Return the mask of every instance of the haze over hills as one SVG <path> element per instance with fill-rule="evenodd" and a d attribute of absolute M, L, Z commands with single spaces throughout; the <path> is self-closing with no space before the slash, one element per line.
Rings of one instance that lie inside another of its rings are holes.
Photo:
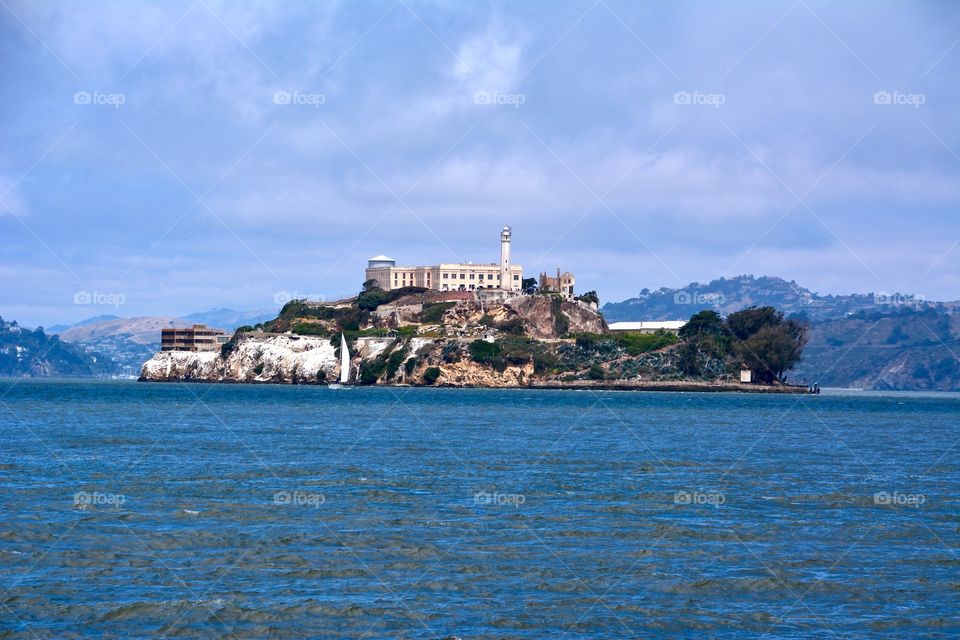
<path fill-rule="evenodd" d="M 939 308 L 952 314 L 960 310 L 960 302 L 936 303 L 908 294 L 883 292 L 843 295 L 820 295 L 791 281 L 769 276 L 744 275 L 731 278 L 720 278 L 705 284 L 694 282 L 681 289 L 662 288 L 652 291 L 645 289 L 636 297 L 620 302 L 607 302 L 601 309 L 608 322 L 626 321 L 686 319 L 699 310 L 712 309 L 723 315 L 751 306 L 773 306 L 788 315 L 800 315 L 812 321 L 839 318 L 860 311 L 890 311 L 906 306 L 918 308 Z"/>
<path fill-rule="evenodd" d="M 960 314 L 960 303 L 929 301 L 907 294 L 881 292 L 864 294 L 822 296 L 799 285 L 776 277 L 739 276 L 718 279 L 706 284 L 692 283 L 681 289 L 662 288 L 655 291 L 643 290 L 640 296 L 622 302 L 605 304 L 602 310 L 608 322 L 650 320 L 685 319 L 702 309 L 712 309 L 723 315 L 752 306 L 771 306 L 809 323 L 809 340 L 801 362 L 789 375 L 789 380 L 824 386 L 901 390 L 960 390 Z"/>
<path fill-rule="evenodd" d="M 607 321 L 685 319 L 703 309 L 713 309 L 724 315 L 752 306 L 772 306 L 809 323 L 809 341 L 801 363 L 788 375 L 791 381 L 828 386 L 912 390 L 960 390 L 960 303 L 927 301 L 903 294 L 874 293 L 843 295 L 820 295 L 795 283 L 775 277 L 740 276 L 715 280 L 707 284 L 693 283 L 681 289 L 662 288 L 622 302 L 609 302 L 601 308 Z M 104 375 L 114 373 L 136 376 L 142 364 L 159 350 L 160 329 L 173 323 L 180 325 L 202 323 L 228 331 L 274 318 L 275 313 L 267 310 L 245 312 L 221 308 L 177 318 L 159 316 L 124 318 L 109 315 L 94 317 L 62 329 L 60 336 L 69 355 L 58 361 L 29 365 L 6 360 L 0 375 Z M 15 332 L 7 332 L 7 353 L 31 353 L 42 340 L 18 326 Z M 21 337 L 30 334 L 29 344 L 14 344 Z"/>
<path fill-rule="evenodd" d="M 59 330 L 60 337 L 65 341 L 77 344 L 89 350 L 108 355 L 117 365 L 119 374 L 136 375 L 141 365 L 160 349 L 160 329 L 175 325 L 204 324 L 231 332 L 237 327 L 246 324 L 253 324 L 275 317 L 275 312 L 263 310 L 245 312 L 224 308 L 190 314 L 181 318 L 154 316 L 123 318 L 111 315 L 94 317 Z"/>
<path fill-rule="evenodd" d="M 116 375 L 137 376 L 142 364 L 160 349 L 160 329 L 174 325 L 184 326 L 196 323 L 223 329 L 229 332 L 244 324 L 253 324 L 275 317 L 276 313 L 270 310 L 240 311 L 224 308 L 190 314 L 181 318 L 154 316 L 124 318 L 111 314 L 95 316 L 70 325 L 54 325 L 46 329 L 27 329 L 14 322 L 7 323 L 0 320 L 0 376 L 81 376 Z"/>
<path fill-rule="evenodd" d="M 46 334 L 42 327 L 32 330 L 21 327 L 15 321 L 7 322 L 0 316 L 0 375 L 41 377 L 52 376 L 89 376 L 109 374 L 114 370 L 115 366 L 110 359 L 99 354 L 89 352 L 82 347 L 61 341 L 58 336 Z"/>

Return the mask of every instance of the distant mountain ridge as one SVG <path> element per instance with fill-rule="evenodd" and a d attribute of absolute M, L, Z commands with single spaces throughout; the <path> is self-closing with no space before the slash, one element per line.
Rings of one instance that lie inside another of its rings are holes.
<path fill-rule="evenodd" d="M 791 381 L 826 386 L 892 390 L 927 390 L 960 391 L 960 363 L 956 354 L 960 353 L 960 302 L 934 302 L 906 294 L 877 293 L 821 296 L 795 283 L 775 277 L 740 276 L 733 278 L 722 278 L 703 284 L 694 282 L 681 289 L 662 288 L 655 291 L 643 290 L 640 296 L 617 303 L 606 303 L 602 309 L 607 322 L 686 319 L 702 309 L 712 309 L 724 316 L 751 306 L 772 306 L 809 324 L 809 340 L 800 363 L 790 374 Z"/>
<path fill-rule="evenodd" d="M 82 347 L 61 341 L 57 335 L 47 335 L 42 328 L 31 330 L 19 326 L 16 321 L 8 322 L 0 318 L 0 375 L 5 377 L 90 376 L 107 374 L 115 370 L 115 365 L 109 358 L 99 354 L 89 352 Z"/>
<path fill-rule="evenodd" d="M 685 319 L 700 310 L 711 309 L 723 315 L 751 306 L 773 306 L 790 316 L 800 316 L 812 321 L 841 318 L 856 312 L 893 311 L 905 306 L 919 309 L 934 308 L 953 313 L 960 310 L 960 302 L 941 303 L 931 302 L 909 294 L 879 292 L 863 294 L 837 295 L 820 295 L 791 281 L 776 277 L 745 275 L 731 278 L 720 278 L 705 284 L 693 282 L 681 289 L 663 287 L 654 291 L 644 289 L 639 296 L 620 302 L 607 302 L 601 309 L 608 322 Z"/>
<path fill-rule="evenodd" d="M 795 379 L 827 386 L 885 390 L 960 391 L 960 314 L 941 312 L 934 308 L 920 309 L 905 307 L 893 313 L 859 312 L 846 317 L 811 323 L 808 342 L 801 361 L 792 374 Z"/>
<path fill-rule="evenodd" d="M 164 327 L 202 324 L 232 332 L 236 327 L 273 318 L 276 314 L 269 310 L 247 311 L 237 311 L 226 308 L 220 308 L 191 314 L 180 318 L 153 316 L 125 318 L 108 315 L 87 319 L 60 330 L 60 337 L 65 341 L 78 344 L 86 348 L 109 356 L 117 367 L 117 373 L 134 375 L 138 373 L 142 364 L 160 350 L 160 331 Z"/>

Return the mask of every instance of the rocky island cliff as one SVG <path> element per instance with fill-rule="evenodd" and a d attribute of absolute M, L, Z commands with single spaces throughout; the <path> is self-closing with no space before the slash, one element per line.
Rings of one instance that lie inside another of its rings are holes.
<path fill-rule="evenodd" d="M 350 381 L 355 384 L 512 388 L 635 388 L 797 391 L 803 389 L 782 384 L 782 369 L 765 385 L 739 385 L 741 359 L 735 347 L 753 334 L 737 338 L 719 317 L 692 322 L 695 333 L 612 334 L 593 303 L 546 295 L 529 295 L 479 300 L 460 292 L 442 293 L 410 288 L 391 291 L 367 290 L 355 298 L 325 304 L 294 301 L 285 305 L 276 319 L 253 327 L 241 327 L 218 352 L 159 352 L 143 365 L 139 380 L 301 384 L 326 384 L 340 379 L 340 333 L 346 336 L 351 357 Z M 787 324 L 771 309 L 751 332 Z"/>

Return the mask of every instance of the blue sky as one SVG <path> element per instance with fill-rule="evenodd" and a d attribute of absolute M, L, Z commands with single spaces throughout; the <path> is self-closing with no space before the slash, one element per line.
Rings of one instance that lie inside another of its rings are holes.
<path fill-rule="evenodd" d="M 779 275 L 824 293 L 908 291 L 934 299 L 960 299 L 960 99 L 960 6 L 946 2 L 520 2 L 213 2 L 61 2 L 2 0 L 0 10 L 0 315 L 30 325 L 75 321 L 95 314 L 178 315 L 213 307 L 267 309 L 286 294 L 333 296 L 357 290 L 366 258 L 383 252 L 405 263 L 496 260 L 500 226 L 514 226 L 514 259 L 531 275 L 558 267 L 575 272 L 580 290 L 597 289 L 603 300 L 621 300 L 641 290 L 745 273 Z"/>

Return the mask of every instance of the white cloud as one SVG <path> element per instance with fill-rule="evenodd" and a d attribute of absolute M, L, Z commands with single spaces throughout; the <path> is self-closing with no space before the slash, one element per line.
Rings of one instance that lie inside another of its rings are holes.
<path fill-rule="evenodd" d="M 17 185 L 13 179 L 7 176 L 0 174 L 0 216 L 23 216 L 26 212 L 26 207 Z"/>
<path fill-rule="evenodd" d="M 520 79 L 523 48 L 520 41 L 499 25 L 491 24 L 484 32 L 470 36 L 460 45 L 451 69 L 454 79 L 464 87 L 473 92 L 481 91 L 506 93 L 514 90 Z"/>

